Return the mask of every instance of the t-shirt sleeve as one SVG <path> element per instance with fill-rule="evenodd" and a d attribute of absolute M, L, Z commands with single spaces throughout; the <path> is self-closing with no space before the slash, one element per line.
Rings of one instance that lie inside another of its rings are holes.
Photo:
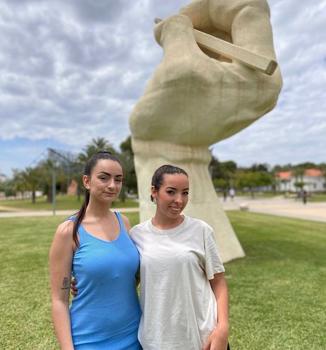
<path fill-rule="evenodd" d="M 143 224 L 139 224 L 134 226 L 129 230 L 129 236 L 135 244 L 141 234 L 144 230 Z"/>
<path fill-rule="evenodd" d="M 132 240 L 135 240 L 135 234 L 137 230 L 137 229 L 135 226 L 133 227 L 129 230 L 129 235 Z"/>
<path fill-rule="evenodd" d="M 225 272 L 225 270 L 221 259 L 215 239 L 213 230 L 210 227 L 205 230 L 204 235 L 205 262 L 205 270 L 207 277 L 209 280 L 214 279 L 214 274 L 219 273 Z"/>

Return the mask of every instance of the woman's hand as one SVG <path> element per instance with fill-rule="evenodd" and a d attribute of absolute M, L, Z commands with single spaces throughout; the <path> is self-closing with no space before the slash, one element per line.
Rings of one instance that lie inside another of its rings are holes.
<path fill-rule="evenodd" d="M 208 338 L 208 339 L 203 349 L 204 350 L 225 350 L 227 349 L 228 339 L 228 325 L 218 324 L 217 326 L 212 332 Z"/>
<path fill-rule="evenodd" d="M 227 284 L 223 273 L 218 273 L 214 275 L 214 279 L 210 280 L 211 287 L 215 296 L 217 303 L 217 325 L 213 331 L 211 332 L 203 349 L 206 350 L 227 350 L 229 325 L 228 318 L 228 293 Z"/>
<path fill-rule="evenodd" d="M 70 292 L 73 297 L 76 297 L 78 293 L 77 282 L 78 281 L 74 278 L 72 278 L 70 282 Z"/>

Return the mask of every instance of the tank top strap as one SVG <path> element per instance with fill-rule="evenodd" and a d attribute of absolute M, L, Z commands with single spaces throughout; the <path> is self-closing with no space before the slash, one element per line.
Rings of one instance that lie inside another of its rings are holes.
<path fill-rule="evenodd" d="M 127 229 L 126 228 L 120 212 L 114 211 L 116 212 L 114 212 L 119 222 L 119 224 L 121 232 L 122 234 L 122 232 L 127 233 Z"/>
<path fill-rule="evenodd" d="M 67 217 L 65 221 L 71 221 L 75 222 L 76 220 L 76 215 L 78 214 L 72 214 L 71 216 Z"/>
<path fill-rule="evenodd" d="M 77 229 L 78 239 L 79 237 L 79 243 L 82 244 L 87 238 L 87 236 L 85 236 L 84 230 L 81 224 L 80 224 Z M 76 221 L 76 217 L 78 213 L 77 213 L 70 216 L 66 219 L 66 221 L 70 221 L 74 222 Z"/>

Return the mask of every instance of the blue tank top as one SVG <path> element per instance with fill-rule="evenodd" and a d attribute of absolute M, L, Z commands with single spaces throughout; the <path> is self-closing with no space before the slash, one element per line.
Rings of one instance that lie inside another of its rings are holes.
<path fill-rule="evenodd" d="M 78 295 L 72 301 L 70 308 L 71 328 L 74 346 L 75 350 L 135 350 L 141 349 L 137 336 L 138 329 L 141 313 L 135 285 L 135 278 L 139 265 L 139 255 L 125 228 L 123 221 L 119 213 L 115 213 L 118 219 L 120 227 L 120 232 L 116 239 L 112 241 L 103 240 L 94 236 L 86 231 L 81 224 L 78 229 L 79 237 L 79 246 L 74 253 L 72 265 L 72 274 L 77 280 Z"/>

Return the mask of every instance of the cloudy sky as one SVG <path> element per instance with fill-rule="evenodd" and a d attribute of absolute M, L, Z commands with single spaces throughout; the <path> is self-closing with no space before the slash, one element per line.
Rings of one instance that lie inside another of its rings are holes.
<path fill-rule="evenodd" d="M 48 147 L 66 151 L 79 152 L 92 138 L 104 137 L 117 147 L 129 134 L 128 118 L 133 106 L 142 94 L 144 86 L 162 57 L 162 50 L 153 39 L 152 30 L 154 17 L 164 18 L 175 13 L 190 1 L 126 0 L 0 0 L 0 173 L 11 174 L 11 169 L 34 165 Z M 326 162 L 326 0 L 299 1 L 295 0 L 269 0 L 276 52 L 283 76 L 284 86 L 277 106 L 274 110 L 240 133 L 214 146 L 214 154 L 221 160 L 234 160 L 240 165 L 246 166 L 256 162 L 274 164 L 297 163 L 307 161 Z"/>

